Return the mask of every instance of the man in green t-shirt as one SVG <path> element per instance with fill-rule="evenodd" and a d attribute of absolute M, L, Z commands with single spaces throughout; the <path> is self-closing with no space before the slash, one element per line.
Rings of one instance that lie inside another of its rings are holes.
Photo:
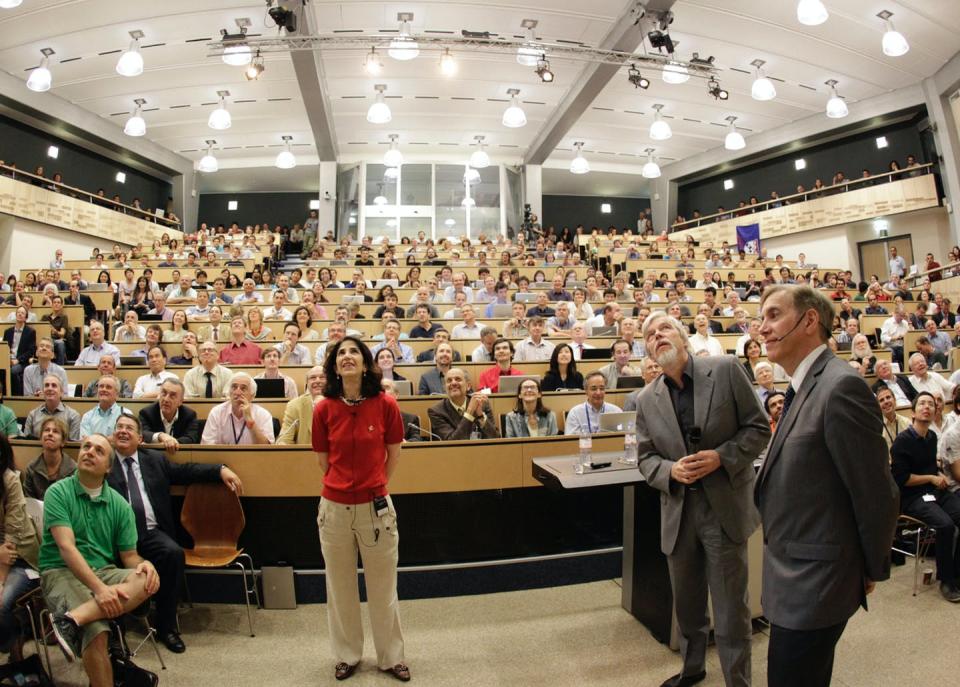
<path fill-rule="evenodd" d="M 159 578 L 153 565 L 137 555 L 137 532 L 133 510 L 124 498 L 105 483 L 105 477 L 111 467 L 114 453 L 107 436 L 94 433 L 83 439 L 78 456 L 76 473 L 53 484 L 46 492 L 44 502 L 44 534 L 39 557 L 42 589 L 48 606 L 52 610 L 54 635 L 69 662 L 81 657 L 92 687 L 111 687 L 114 682 L 108 652 L 109 626 L 105 619 L 117 617 L 137 607 L 159 589 Z M 119 569 L 114 551 L 119 552 Z"/>

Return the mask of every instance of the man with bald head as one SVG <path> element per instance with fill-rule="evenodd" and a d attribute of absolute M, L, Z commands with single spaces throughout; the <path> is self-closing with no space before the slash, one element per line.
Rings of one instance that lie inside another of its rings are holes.
<path fill-rule="evenodd" d="M 166 449 L 176 452 L 181 444 L 200 444 L 200 424 L 196 412 L 184 404 L 185 388 L 181 381 L 174 377 L 165 379 L 160 386 L 156 402 L 141 409 L 139 415 L 144 441 L 148 443 L 162 443 Z"/>

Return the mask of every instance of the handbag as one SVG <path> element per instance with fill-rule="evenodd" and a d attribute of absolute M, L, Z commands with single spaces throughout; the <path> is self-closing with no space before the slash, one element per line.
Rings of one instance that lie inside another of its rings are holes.
<path fill-rule="evenodd" d="M 0 687 L 54 687 L 54 683 L 47 674 L 38 655 L 33 654 L 21 660 L 0 666 Z"/>
<path fill-rule="evenodd" d="M 128 657 L 112 656 L 111 661 L 113 669 L 114 681 L 114 687 L 156 687 L 159 683 L 159 677 L 154 673 L 138 666 Z"/>

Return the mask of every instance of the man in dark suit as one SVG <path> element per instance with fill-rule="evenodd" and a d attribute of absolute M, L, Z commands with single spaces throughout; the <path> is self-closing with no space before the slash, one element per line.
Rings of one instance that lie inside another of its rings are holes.
<path fill-rule="evenodd" d="M 238 495 L 242 493 L 242 484 L 236 474 L 224 465 L 188 463 L 171 463 L 162 452 L 139 447 L 142 441 L 140 421 L 131 416 L 123 414 L 117 421 L 112 439 L 115 448 L 116 458 L 107 476 L 107 483 L 129 501 L 134 511 L 138 535 L 137 550 L 140 556 L 150 561 L 160 574 L 161 588 L 155 596 L 156 610 L 156 622 L 159 638 L 170 651 L 177 653 L 185 652 L 185 646 L 177 630 L 176 609 L 183 579 L 184 555 L 182 548 L 173 538 L 176 532 L 169 486 L 221 480 Z"/>
<path fill-rule="evenodd" d="M 18 306 L 15 312 L 15 324 L 4 331 L 3 340 L 7 342 L 10 348 L 10 358 L 11 394 L 17 396 L 23 396 L 23 373 L 36 353 L 36 331 L 30 326 L 26 324 L 28 312 L 24 306 Z"/>
<path fill-rule="evenodd" d="M 861 376 L 827 347 L 833 316 L 833 304 L 821 293 L 806 286 L 772 285 L 765 290 L 761 304 L 763 322 L 760 332 L 765 339 L 769 360 L 782 366 L 792 378 L 778 426 L 758 475 L 755 497 L 764 529 L 763 610 L 771 625 L 768 653 L 768 680 L 771 687 L 817 687 L 830 685 L 835 648 L 848 620 L 865 601 L 877 581 L 889 578 L 890 550 L 898 509 L 897 489 L 891 477 L 879 406 Z"/>
<path fill-rule="evenodd" d="M 500 438 L 500 432 L 493 417 L 488 398 L 485 394 L 475 393 L 468 398 L 469 382 L 465 372 L 459 368 L 451 368 L 446 373 L 444 379 L 448 396 L 427 410 L 432 432 L 443 440 L 468 440 L 472 438 Z"/>
<path fill-rule="evenodd" d="M 878 380 L 871 386 L 871 391 L 875 394 L 882 387 L 889 387 L 897 402 L 897 407 L 906 407 L 911 405 L 917 394 L 916 390 L 906 376 L 897 375 L 893 372 L 891 362 L 884 360 L 877 360 L 875 370 Z"/>
<path fill-rule="evenodd" d="M 699 357 L 691 355 L 682 322 L 660 311 L 647 318 L 642 331 L 647 352 L 662 367 L 662 374 L 644 388 L 637 399 L 637 433 L 639 468 L 649 485 L 661 492 L 661 548 L 667 558 L 680 637 L 683 671 L 665 681 L 661 687 L 686 687 L 704 680 L 709 626 L 707 611 L 708 590 L 713 603 L 715 638 L 726 686 L 748 687 L 751 683 L 751 619 L 748 601 L 747 541 L 760 522 L 751 499 L 755 474 L 753 464 L 770 438 L 769 423 L 741 364 L 732 356 Z"/>
<path fill-rule="evenodd" d="M 81 290 L 79 281 L 74 279 L 70 283 L 69 288 L 70 292 L 68 297 L 64 298 L 64 305 L 82 305 L 84 312 L 84 324 L 87 325 L 91 319 L 95 319 L 97 315 L 96 307 L 92 300 L 89 296 L 80 293 Z"/>
<path fill-rule="evenodd" d="M 168 378 L 161 384 L 158 401 L 140 410 L 139 415 L 145 443 L 162 443 L 166 449 L 177 451 L 180 444 L 200 444 L 200 425 L 196 412 L 183 404 L 185 390 L 182 382 L 173 378 Z"/>

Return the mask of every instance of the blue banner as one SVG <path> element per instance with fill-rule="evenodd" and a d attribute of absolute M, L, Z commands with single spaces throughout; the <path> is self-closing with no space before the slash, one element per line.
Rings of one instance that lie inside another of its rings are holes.
<path fill-rule="evenodd" d="M 743 251 L 748 254 L 756 255 L 760 255 L 760 232 L 759 223 L 749 224 L 751 225 L 740 226 L 736 226 L 738 251 Z"/>

